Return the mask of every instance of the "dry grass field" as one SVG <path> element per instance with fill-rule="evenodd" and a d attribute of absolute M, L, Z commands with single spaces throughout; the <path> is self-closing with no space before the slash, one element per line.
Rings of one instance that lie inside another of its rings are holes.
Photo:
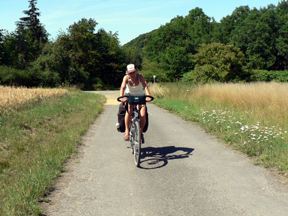
<path fill-rule="evenodd" d="M 263 83 L 241 84 L 221 84 L 207 85 L 201 86 L 195 89 L 194 93 L 198 98 L 202 97 L 206 97 L 218 103 L 228 104 L 233 107 L 238 107 L 244 109 L 248 111 L 258 111 L 264 108 L 266 113 L 270 115 L 277 116 L 281 119 L 287 114 L 288 108 L 288 84 L 272 82 L 273 83 Z"/>
<path fill-rule="evenodd" d="M 16 108 L 20 107 L 28 102 L 31 102 L 36 101 L 43 98 L 54 96 L 60 96 L 68 93 L 69 92 L 65 89 L 44 89 L 40 88 L 30 89 L 22 87 L 16 87 L 18 88 L 0 86 L 0 111 L 6 108 Z"/>
<path fill-rule="evenodd" d="M 204 99 L 208 99 L 217 103 L 225 105 L 229 107 L 240 109 L 246 112 L 254 113 L 252 115 L 259 119 L 274 119 L 274 121 L 279 122 L 279 126 L 287 125 L 288 115 L 288 83 L 279 83 L 273 82 L 271 83 L 256 83 L 246 84 L 242 83 L 236 84 L 215 84 L 201 85 L 196 87 L 194 86 L 188 86 L 182 85 L 174 88 L 170 86 L 155 86 L 157 87 L 151 86 L 151 91 L 152 95 L 160 95 L 160 97 L 166 97 L 166 96 L 193 103 Z"/>

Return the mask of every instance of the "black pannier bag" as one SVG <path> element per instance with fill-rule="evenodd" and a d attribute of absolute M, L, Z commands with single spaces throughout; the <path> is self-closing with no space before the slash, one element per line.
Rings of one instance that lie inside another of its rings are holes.
<path fill-rule="evenodd" d="M 119 125 L 117 126 L 117 130 L 122 133 L 126 132 L 125 131 L 125 118 L 126 110 L 125 103 L 120 103 L 119 108 L 118 115 L 117 113 L 118 117 L 118 123 Z"/>
<path fill-rule="evenodd" d="M 125 103 L 120 103 L 119 108 L 118 115 L 117 113 L 118 119 L 117 130 L 122 133 L 126 132 L 125 131 L 125 118 L 126 110 L 127 108 Z M 148 110 L 146 106 L 146 123 L 143 129 L 144 134 L 148 129 L 149 122 L 148 121 Z"/>

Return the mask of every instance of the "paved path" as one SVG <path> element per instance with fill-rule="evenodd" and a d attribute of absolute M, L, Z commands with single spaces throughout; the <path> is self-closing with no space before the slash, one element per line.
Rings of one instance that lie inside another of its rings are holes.
<path fill-rule="evenodd" d="M 248 158 L 230 149 L 223 144 L 204 132 L 196 125 L 186 122 L 164 110 L 150 104 L 148 106 L 150 124 L 149 129 L 145 136 L 141 168 L 135 168 L 129 144 L 123 140 L 123 135 L 115 129 L 117 107 L 114 102 L 119 92 L 109 92 L 97 92 L 107 95 L 108 101 L 104 111 L 91 127 L 84 138 L 84 146 L 80 148 L 79 157 L 71 161 L 67 171 L 63 173 L 53 192 L 48 198 L 52 200 L 52 204 L 47 205 L 47 215 L 65 215 L 69 216 L 100 215 L 145 215 L 150 216 L 169 215 L 173 216 L 178 215 L 222 215 L 247 215 L 288 216 L 288 187 L 279 182 L 279 178 L 263 168 L 253 165 Z"/>

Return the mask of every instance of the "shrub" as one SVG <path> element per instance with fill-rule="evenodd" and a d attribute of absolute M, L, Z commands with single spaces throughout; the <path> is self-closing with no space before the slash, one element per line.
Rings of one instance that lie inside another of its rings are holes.
<path fill-rule="evenodd" d="M 155 75 L 156 77 L 156 81 L 159 82 L 168 82 L 169 80 L 167 77 L 167 75 L 164 70 L 160 68 L 159 64 L 155 62 L 150 62 L 148 59 L 144 58 L 143 60 L 141 73 L 143 74 L 147 82 L 154 82 L 153 76 Z"/>
<path fill-rule="evenodd" d="M 254 81 L 272 81 L 283 82 L 287 82 L 288 80 L 288 70 L 281 71 L 277 71 L 259 70 L 252 70 L 251 73 L 251 80 Z"/>
<path fill-rule="evenodd" d="M 226 45 L 218 43 L 213 43 L 209 44 L 204 44 L 200 46 L 198 53 L 193 56 L 193 59 L 196 64 L 194 70 L 183 76 L 183 81 L 190 81 L 197 82 L 206 83 L 210 81 L 225 82 L 233 82 L 242 80 L 247 78 L 249 75 L 245 70 L 245 62 L 246 60 L 244 54 L 240 50 L 240 49 L 231 45 Z"/>
<path fill-rule="evenodd" d="M 0 67 L 0 85 L 17 86 L 35 87 L 37 86 L 54 87 L 59 85 L 60 81 L 59 74 L 56 72 L 48 70 L 42 70 L 37 66 L 34 65 L 34 67 L 32 66 L 25 68 L 27 69 L 21 70 L 4 66 Z"/>

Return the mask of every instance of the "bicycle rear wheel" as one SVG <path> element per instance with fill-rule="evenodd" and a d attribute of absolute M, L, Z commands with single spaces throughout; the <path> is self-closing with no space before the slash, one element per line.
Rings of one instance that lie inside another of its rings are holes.
<path fill-rule="evenodd" d="M 134 124 L 135 124 L 134 127 L 135 131 L 134 132 L 134 146 L 133 144 L 134 152 L 133 150 L 134 154 L 134 162 L 137 167 L 139 167 L 141 155 L 141 132 L 140 125 L 139 121 L 135 121 Z"/>

